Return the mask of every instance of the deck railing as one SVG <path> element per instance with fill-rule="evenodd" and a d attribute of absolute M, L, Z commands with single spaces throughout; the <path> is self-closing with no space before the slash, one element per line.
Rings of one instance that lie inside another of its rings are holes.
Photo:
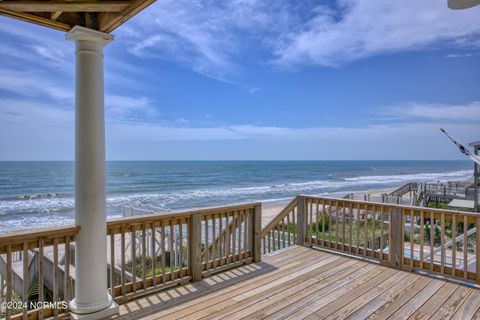
<path fill-rule="evenodd" d="M 147 215 L 108 221 L 106 234 L 108 261 L 107 269 L 109 276 L 108 283 L 112 295 L 116 301 L 120 303 L 144 294 L 172 286 L 198 280 L 231 267 L 260 260 L 261 203 L 246 204 L 183 212 Z M 74 266 L 75 237 L 79 231 L 79 227 L 62 227 L 39 231 L 17 233 L 0 237 L 0 302 L 9 302 L 8 308 L 0 309 L 0 319 L 34 319 L 61 315 L 68 312 L 68 302 L 73 299 L 75 282 Z M 59 308 L 42 308 L 34 303 L 39 301 L 62 302 Z M 11 305 L 17 307 L 13 311 Z"/>
<path fill-rule="evenodd" d="M 0 317 L 10 318 L 20 317 L 24 319 L 33 318 L 43 319 L 44 317 L 57 316 L 68 311 L 68 303 L 73 297 L 73 288 L 74 284 L 71 275 L 71 245 L 74 241 L 79 229 L 78 227 L 61 227 L 30 232 L 20 232 L 0 237 L 0 272 L 1 276 L 0 295 L 1 306 Z M 44 309 L 40 306 L 43 301 L 48 301 L 56 304 Z"/>
<path fill-rule="evenodd" d="M 385 265 L 406 270 L 419 270 L 472 283 L 480 283 L 480 240 L 477 234 L 480 227 L 480 214 L 352 200 L 299 195 L 295 198 L 261 231 L 261 205 L 256 203 L 183 212 L 130 217 L 107 222 L 106 234 L 109 278 L 108 282 L 112 295 L 118 303 L 134 297 L 171 286 L 198 280 L 231 267 L 260 260 L 260 253 L 269 254 L 295 244 L 332 250 L 377 261 Z M 75 237 L 79 231 L 79 227 L 62 227 L 46 230 L 11 234 L 0 237 L 0 301 L 16 302 L 16 311 L 9 308 L 0 311 L 0 318 L 40 318 L 59 315 L 68 311 L 68 303 L 74 296 Z M 39 301 L 59 302 L 62 307 L 42 309 L 28 303 Z"/>
<path fill-rule="evenodd" d="M 480 239 L 477 232 L 480 228 L 480 214 L 475 213 L 415 207 L 390 204 L 311 196 L 298 196 L 268 225 L 262 230 L 263 252 L 270 253 L 288 246 L 289 242 L 282 239 L 295 239 L 297 244 L 307 246 L 318 247 L 375 260 L 385 265 L 406 270 L 418 270 L 473 283 L 480 283 Z"/>

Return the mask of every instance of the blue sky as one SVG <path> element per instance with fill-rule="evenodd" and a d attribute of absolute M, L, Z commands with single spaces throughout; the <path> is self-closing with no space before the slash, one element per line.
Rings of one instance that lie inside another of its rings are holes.
<path fill-rule="evenodd" d="M 437 129 L 443 126 L 465 143 L 480 139 L 480 7 L 459 11 L 448 10 L 445 0 L 411 0 L 395 1 L 373 0 L 310 1 L 230 0 L 221 1 L 157 0 L 154 4 L 115 31 L 116 39 L 105 50 L 105 64 L 107 159 L 115 160 L 307 159 L 464 159 L 456 149 Z M 0 16 L 0 160 L 72 160 L 74 155 L 74 44 L 64 40 L 64 33 L 6 18 Z"/>

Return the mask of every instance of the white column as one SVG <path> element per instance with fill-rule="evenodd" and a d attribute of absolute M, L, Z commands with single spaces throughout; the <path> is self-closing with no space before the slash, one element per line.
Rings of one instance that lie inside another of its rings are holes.
<path fill-rule="evenodd" d="M 72 313 L 72 318 L 100 319 L 118 311 L 118 307 L 112 300 L 107 288 L 107 253 L 106 222 L 105 149 L 104 97 L 103 60 L 103 48 L 114 39 L 112 35 L 79 26 L 76 26 L 67 33 L 66 38 L 76 43 L 76 126 L 75 173 L 75 222 L 81 229 L 76 239 L 75 262 L 75 296 L 70 305 Z"/>

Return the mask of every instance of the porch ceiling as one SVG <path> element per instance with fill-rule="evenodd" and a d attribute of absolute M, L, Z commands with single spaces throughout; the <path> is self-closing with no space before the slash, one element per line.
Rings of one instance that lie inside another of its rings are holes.
<path fill-rule="evenodd" d="M 65 1 L 57 0 L 39 0 L 35 1 L 27 0 L 0 0 L 0 15 L 6 16 L 36 24 L 64 31 L 68 31 L 77 25 L 109 33 L 154 2 L 156 0 L 103 0 L 69 0 Z"/>

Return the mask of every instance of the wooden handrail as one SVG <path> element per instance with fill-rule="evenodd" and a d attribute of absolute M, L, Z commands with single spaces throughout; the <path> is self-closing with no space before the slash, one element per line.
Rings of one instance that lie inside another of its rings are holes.
<path fill-rule="evenodd" d="M 364 201 L 345 199 L 341 199 L 329 197 L 313 196 L 309 196 L 305 195 L 305 197 L 322 200 L 336 201 L 340 201 L 355 204 L 367 204 L 370 206 L 383 207 L 381 206 L 387 207 L 404 209 L 409 210 L 413 209 L 416 210 L 422 210 L 435 213 L 439 215 L 444 214 L 452 215 L 459 214 L 465 215 L 474 218 L 480 218 L 480 213 L 471 212 L 465 211 L 458 211 L 445 209 L 441 209 L 426 207 L 411 206 L 398 204 L 382 203 Z"/>
<path fill-rule="evenodd" d="M 248 203 L 246 204 L 238 204 L 226 206 L 216 207 L 211 207 L 193 210 L 185 211 L 181 211 L 162 213 L 143 215 L 132 217 L 114 219 L 107 221 L 107 229 L 110 230 L 116 228 L 125 227 L 135 225 L 139 225 L 143 223 L 150 223 L 153 221 L 161 220 L 165 220 L 181 218 L 186 218 L 190 217 L 195 214 L 198 214 L 203 216 L 206 215 L 220 212 L 224 212 L 247 209 L 251 209 L 258 205 L 262 203 Z"/>
<path fill-rule="evenodd" d="M 296 207 L 297 203 L 297 197 L 294 197 L 277 215 L 263 228 L 262 229 L 261 236 L 262 238 L 268 234 L 283 218 Z"/>
<path fill-rule="evenodd" d="M 13 252 L 23 250 L 23 244 L 26 242 L 30 243 L 28 249 L 38 248 L 38 242 L 41 238 L 46 246 L 53 243 L 53 239 L 59 238 L 59 244 L 64 243 L 65 237 L 70 237 L 71 241 L 75 235 L 77 235 L 80 230 L 80 226 L 66 226 L 64 227 L 38 229 L 31 231 L 24 231 L 9 233 L 0 236 L 0 254 L 6 254 L 7 246 L 11 246 L 11 251 Z"/>

